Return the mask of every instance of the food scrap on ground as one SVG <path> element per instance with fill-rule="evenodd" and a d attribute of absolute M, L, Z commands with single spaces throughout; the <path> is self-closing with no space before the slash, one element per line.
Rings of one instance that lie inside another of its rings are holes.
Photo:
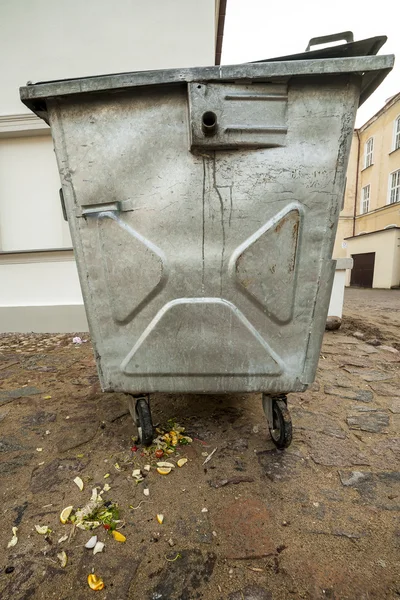
<path fill-rule="evenodd" d="M 124 535 L 119 532 L 115 530 L 113 530 L 112 533 L 113 538 L 117 541 L 120 542 L 126 542 L 126 538 Z"/>
<path fill-rule="evenodd" d="M 70 516 L 73 509 L 73 507 L 72 505 L 65 508 L 64 508 L 60 514 L 60 522 L 63 524 L 65 524 L 68 520 Z"/>
<path fill-rule="evenodd" d="M 85 548 L 89 549 L 93 549 L 95 546 L 97 542 L 97 536 L 95 535 L 96 536 L 92 536 L 85 545 Z"/>
<path fill-rule="evenodd" d="M 12 527 L 12 537 L 10 541 L 8 543 L 7 548 L 10 548 L 16 545 L 18 541 L 17 533 L 18 529 L 17 527 Z"/>
<path fill-rule="evenodd" d="M 37 532 L 38 533 L 42 535 L 47 535 L 45 534 L 51 533 L 51 529 L 46 525 L 45 526 L 35 525 L 35 529 Z"/>
<path fill-rule="evenodd" d="M 98 553 L 102 552 L 105 546 L 106 545 L 102 542 L 101 541 L 97 541 L 93 549 L 93 555 L 95 555 Z"/>
<path fill-rule="evenodd" d="M 101 577 L 98 576 L 93 573 L 89 574 L 87 579 L 89 587 L 93 590 L 98 591 L 103 589 L 104 587 L 104 583 Z"/>
<path fill-rule="evenodd" d="M 57 554 L 57 556 L 60 562 L 60 566 L 63 568 L 65 568 L 67 564 L 68 560 L 67 555 L 65 551 L 63 551 Z"/>
<path fill-rule="evenodd" d="M 164 515 L 162 514 L 157 514 L 157 517 L 156 517 L 159 524 L 163 524 L 164 520 Z"/>
<path fill-rule="evenodd" d="M 217 448 L 215 448 L 206 458 L 203 463 L 203 465 L 207 464 L 211 459 L 213 455 L 214 455 L 217 450 Z"/>
<path fill-rule="evenodd" d="M 82 479 L 78 476 L 73 480 L 74 482 L 80 490 L 81 491 L 83 491 L 84 485 Z"/>

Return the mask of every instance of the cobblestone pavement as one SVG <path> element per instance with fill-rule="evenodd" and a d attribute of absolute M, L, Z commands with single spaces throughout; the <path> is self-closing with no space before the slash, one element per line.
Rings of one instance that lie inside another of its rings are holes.
<path fill-rule="evenodd" d="M 92 569 L 105 580 L 105 588 L 97 596 L 109 600 L 193 600 L 250 600 L 323 599 L 380 600 L 400 597 L 400 438 L 399 353 L 390 345 L 373 346 L 368 344 L 370 332 L 361 331 L 356 338 L 346 325 L 343 331 L 326 332 L 316 382 L 306 393 L 290 395 L 295 440 L 286 452 L 276 452 L 269 438 L 259 395 L 216 397 L 155 395 L 152 401 L 153 416 L 162 423 L 173 416 L 195 441 L 179 451 L 189 462 L 165 477 L 152 470 L 144 481 L 151 495 L 143 496 L 143 483 L 137 485 L 131 477 L 132 468 L 149 463 L 149 458 L 131 450 L 134 431 L 123 394 L 101 394 L 89 342 L 73 346 L 72 335 L 13 335 L 0 337 L 0 487 L 3 521 L 0 548 L 0 597 L 5 600 L 51 599 L 82 600 L 93 596 L 85 580 Z M 119 502 L 126 544 L 118 543 L 102 529 L 95 532 L 106 545 L 104 552 L 95 556 L 83 546 L 91 534 L 79 530 L 71 541 L 57 542 L 72 526 L 59 523 L 59 512 L 67 505 L 81 506 L 89 500 L 92 486 L 103 486 L 106 480 L 111 487 L 105 498 Z M 45 538 L 34 531 L 34 524 L 48 525 L 54 532 Z M 18 544 L 7 549 L 13 525 L 18 527 Z M 66 568 L 61 568 L 56 554 L 65 549 L 69 559 Z M 86 484 L 82 493 L 72 481 L 78 474 Z M 156 523 L 157 512 L 165 515 L 163 526 Z M 204 465 L 205 455 L 216 448 L 214 456 Z"/>

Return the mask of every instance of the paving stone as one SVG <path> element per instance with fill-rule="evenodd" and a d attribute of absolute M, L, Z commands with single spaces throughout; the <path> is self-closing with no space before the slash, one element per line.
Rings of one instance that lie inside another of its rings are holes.
<path fill-rule="evenodd" d="M 227 443 L 227 449 L 228 449 L 233 452 L 237 453 L 241 453 L 248 449 L 248 440 L 243 438 L 239 438 L 237 439 Z"/>
<path fill-rule="evenodd" d="M 252 498 L 241 498 L 233 503 L 227 505 L 225 510 L 215 520 L 215 528 L 221 543 L 220 549 L 226 559 L 244 559 L 259 558 L 273 554 L 276 548 L 273 537 L 276 533 L 276 525 L 273 521 L 265 503 L 258 499 Z"/>
<path fill-rule="evenodd" d="M 381 381 L 390 380 L 394 379 L 396 376 L 395 374 L 386 372 L 373 370 L 368 372 L 360 373 L 361 378 L 369 382 Z"/>
<path fill-rule="evenodd" d="M 16 565 L 11 577 L 10 577 L 4 581 L 4 576 L 2 572 L 1 575 L 3 580 L 0 584 L 0 596 L 5 600 L 11 599 L 22 600 L 34 598 L 36 590 L 34 584 L 34 573 L 37 567 L 32 561 L 25 560 Z"/>
<path fill-rule="evenodd" d="M 106 394 L 100 392 L 96 404 L 95 414 L 98 419 L 102 421 L 110 422 L 110 423 L 129 414 L 128 404 L 126 395 L 116 394 Z"/>
<path fill-rule="evenodd" d="M 25 425 L 37 427 L 35 426 L 41 426 L 48 423 L 55 421 L 57 415 L 54 413 L 42 411 L 39 411 L 35 413 L 27 416 L 22 419 L 22 421 Z"/>
<path fill-rule="evenodd" d="M 189 514 L 184 518 L 179 519 L 176 523 L 175 530 L 173 536 L 177 537 L 177 536 L 194 540 L 197 543 L 211 544 L 213 541 L 212 529 L 209 517 L 209 513 L 202 513 L 199 515 Z"/>
<path fill-rule="evenodd" d="M 232 593 L 228 596 L 228 600 L 272 600 L 272 593 L 264 588 L 258 585 L 250 585 L 245 588 Z"/>
<path fill-rule="evenodd" d="M 11 360 L 6 362 L 2 362 L 4 361 L 0 359 L 0 371 L 4 371 L 4 369 L 6 369 L 12 366 L 19 364 L 19 360 Z M 4 377 L 4 373 L 2 373 L 2 378 Z"/>
<path fill-rule="evenodd" d="M 371 402 L 373 399 L 373 393 L 369 390 L 344 390 L 339 387 L 334 387 L 326 385 L 324 389 L 325 394 L 337 396 L 346 399 L 356 400 L 362 402 Z"/>
<path fill-rule="evenodd" d="M 57 448 L 59 452 L 67 452 L 67 451 L 78 447 L 92 440 L 97 434 L 100 422 L 93 419 L 86 423 L 78 423 L 70 421 L 70 425 L 68 427 L 64 427 L 59 430 L 57 436 Z"/>
<path fill-rule="evenodd" d="M 164 561 L 166 563 L 159 576 L 159 581 L 153 589 L 148 597 L 152 600 L 169 600 L 175 598 L 185 600 L 200 600 L 203 596 L 203 589 L 210 580 L 214 569 L 217 558 L 215 554 L 209 552 L 204 554 L 198 549 L 191 550 L 179 550 L 170 552 L 170 561 L 179 553 L 181 558 L 172 562 Z"/>
<path fill-rule="evenodd" d="M 275 449 L 271 449 L 257 453 L 258 460 L 264 475 L 273 482 L 280 482 L 290 480 L 298 473 L 307 466 L 306 462 L 304 458 L 287 451 L 283 451 Z"/>
<path fill-rule="evenodd" d="M 375 443 L 371 449 L 371 455 L 374 457 L 378 457 L 382 458 L 382 462 L 377 464 L 378 468 L 386 469 L 393 464 L 394 471 L 400 463 L 400 437 L 398 436 L 393 438 L 388 438 L 379 441 Z"/>
<path fill-rule="evenodd" d="M 385 345 L 381 345 L 379 349 L 383 351 L 390 352 L 394 354 L 399 354 L 399 352 L 396 348 L 389 346 Z"/>
<path fill-rule="evenodd" d="M 359 339 L 363 340 L 365 338 L 365 334 L 363 332 L 357 331 L 352 333 L 353 337 L 357 338 L 355 339 Z"/>
<path fill-rule="evenodd" d="M 357 367 L 366 368 L 371 367 L 372 365 L 371 361 L 365 358 L 359 358 L 352 356 L 345 356 L 341 355 L 336 358 L 336 362 L 342 366 L 348 365 Z"/>
<path fill-rule="evenodd" d="M 341 440 L 335 438 L 316 434 L 310 436 L 309 444 L 310 446 L 310 455 L 317 464 L 328 466 L 341 466 L 366 465 L 370 465 L 370 459 L 363 453 L 359 450 L 353 441 L 349 439 Z"/>
<path fill-rule="evenodd" d="M 291 411 L 293 419 L 295 417 L 296 426 L 296 430 L 307 430 L 313 432 L 317 431 L 340 439 L 346 438 L 347 434 L 336 420 L 324 414 L 300 409 L 294 407 Z"/>
<path fill-rule="evenodd" d="M 56 459 L 46 465 L 35 467 L 32 472 L 30 484 L 31 491 L 34 493 L 45 492 L 50 492 L 56 490 L 66 479 L 70 479 L 72 474 L 81 472 L 86 466 L 83 462 L 71 459 Z"/>
<path fill-rule="evenodd" d="M 381 341 L 379 339 L 375 338 L 370 338 L 372 339 L 366 340 L 366 344 L 376 347 L 381 346 Z"/>
<path fill-rule="evenodd" d="M 357 347 L 359 351 L 360 351 L 368 355 L 375 354 L 379 353 L 377 352 L 379 351 L 375 348 L 366 344 L 359 344 Z"/>
<path fill-rule="evenodd" d="M 13 452 L 19 451 L 25 449 L 15 438 L 3 437 L 1 438 L 0 439 L 0 453 L 4 453 Z"/>
<path fill-rule="evenodd" d="M 348 487 L 352 487 L 358 491 L 363 502 L 370 504 L 383 510 L 396 511 L 400 510 L 400 472 L 394 471 L 390 471 L 375 473 L 360 471 L 354 471 L 350 472 L 339 472 L 341 480 L 347 482 Z"/>
<path fill-rule="evenodd" d="M 4 475 L 13 474 L 30 463 L 34 455 L 30 453 L 24 453 L 11 458 L 7 457 L 7 461 L 0 461 L 0 475 Z"/>
<path fill-rule="evenodd" d="M 399 391 L 399 387 L 396 387 L 390 384 L 382 383 L 375 383 L 371 384 L 372 389 L 379 395 L 381 396 L 385 396 L 400 397 Z"/>
<path fill-rule="evenodd" d="M 389 406 L 389 410 L 393 413 L 396 414 L 400 414 L 400 398 L 396 398 L 395 400 L 394 398 Z"/>
<path fill-rule="evenodd" d="M 362 412 L 362 413 L 371 412 L 375 412 L 379 409 L 375 406 L 374 406 L 366 405 L 368 406 L 362 405 L 351 405 L 350 408 L 351 411 Z"/>
<path fill-rule="evenodd" d="M 336 335 L 335 340 L 335 342 L 340 344 L 357 345 L 359 344 L 359 341 L 357 339 L 353 339 L 353 337 Z"/>
<path fill-rule="evenodd" d="M 362 481 L 372 480 L 372 473 L 360 471 L 339 471 L 339 476 L 342 484 L 347 487 L 352 486 L 359 485 Z"/>
<path fill-rule="evenodd" d="M 348 426 L 352 429 L 364 431 L 374 433 L 380 433 L 384 431 L 389 425 L 389 417 L 387 413 L 375 411 L 371 412 L 362 414 L 348 416 L 346 419 Z"/>
<path fill-rule="evenodd" d="M 43 392 L 36 387 L 30 386 L 19 388 L 12 390 L 0 390 L 0 405 L 6 404 L 16 399 L 27 397 L 34 395 L 40 394 Z"/>

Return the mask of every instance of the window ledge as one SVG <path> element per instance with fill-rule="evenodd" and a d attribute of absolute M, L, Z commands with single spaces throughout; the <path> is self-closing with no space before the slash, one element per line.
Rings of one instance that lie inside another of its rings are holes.
<path fill-rule="evenodd" d="M 362 170 L 361 168 L 361 172 L 363 172 L 374 166 L 374 163 L 371 163 L 371 164 L 366 167 L 365 166 Z"/>
<path fill-rule="evenodd" d="M 0 138 L 21 137 L 43 135 L 50 135 L 50 128 L 46 123 L 35 115 L 27 113 L 22 114 L 0 115 Z"/>
<path fill-rule="evenodd" d="M 395 149 L 390 152 L 389 151 L 389 155 L 391 155 L 399 151 L 400 149 L 400 145 L 399 147 Z"/>
<path fill-rule="evenodd" d="M 55 248 L 53 249 L 16 250 L 10 251 L 0 251 L 0 265 L 11 264 L 21 264 L 43 262 L 54 262 L 73 261 L 74 257 L 73 248 Z"/>

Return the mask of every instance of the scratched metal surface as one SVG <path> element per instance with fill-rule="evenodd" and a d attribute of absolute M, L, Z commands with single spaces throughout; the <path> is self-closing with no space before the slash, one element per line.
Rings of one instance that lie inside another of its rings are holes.
<path fill-rule="evenodd" d="M 342 75 L 325 77 L 295 78 L 279 83 L 280 105 L 274 100 L 242 98 L 249 93 L 249 80 L 226 84 L 229 94 L 211 89 L 209 100 L 191 95 L 190 112 L 187 84 L 157 86 L 48 100 L 47 105 L 81 281 L 103 389 L 130 392 L 244 392 L 249 391 L 283 392 L 302 390 L 314 379 L 335 267 L 331 255 L 343 193 L 348 156 L 360 88 L 359 75 Z M 224 121 L 215 149 L 206 139 L 202 145 L 198 120 L 206 107 Z M 256 90 L 266 96 L 277 89 L 273 81 Z M 260 147 L 252 146 L 252 125 Z"/>

